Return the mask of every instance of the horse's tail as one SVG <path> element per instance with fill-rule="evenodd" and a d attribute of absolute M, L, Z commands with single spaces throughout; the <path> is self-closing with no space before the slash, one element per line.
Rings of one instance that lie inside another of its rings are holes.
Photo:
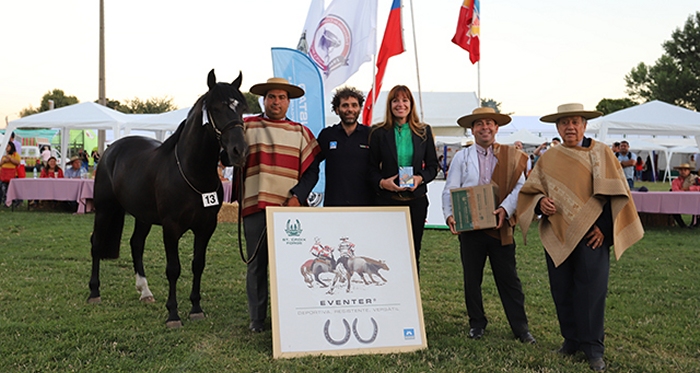
<path fill-rule="evenodd" d="M 110 182 L 105 183 L 104 176 L 109 176 L 105 174 L 102 179 L 96 179 L 94 195 L 95 217 L 93 231 L 91 237 L 91 241 L 92 247 L 91 252 L 93 259 L 117 259 L 119 255 L 122 234 L 124 225 L 125 211 L 112 191 Z"/>

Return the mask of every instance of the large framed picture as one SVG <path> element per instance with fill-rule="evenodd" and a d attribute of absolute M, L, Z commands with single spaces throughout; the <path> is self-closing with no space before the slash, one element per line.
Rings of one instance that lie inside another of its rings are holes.
<path fill-rule="evenodd" d="M 267 207 L 266 212 L 270 268 L 273 347 L 273 358 L 288 358 L 309 355 L 343 355 L 404 352 L 427 348 L 420 292 L 416 268 L 408 207 L 341 207 L 319 208 Z"/>

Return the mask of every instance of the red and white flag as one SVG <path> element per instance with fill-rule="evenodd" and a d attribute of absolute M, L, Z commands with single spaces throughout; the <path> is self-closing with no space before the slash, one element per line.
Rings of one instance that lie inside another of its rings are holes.
<path fill-rule="evenodd" d="M 374 86 L 370 91 L 367 97 L 363 112 L 362 124 L 371 126 L 373 109 L 376 99 L 374 95 L 376 91 L 377 96 L 381 89 L 382 83 L 388 60 L 391 57 L 403 53 L 405 50 L 403 42 L 401 15 L 401 0 L 393 0 L 381 46 L 378 54 L 376 63 L 377 69 Z"/>

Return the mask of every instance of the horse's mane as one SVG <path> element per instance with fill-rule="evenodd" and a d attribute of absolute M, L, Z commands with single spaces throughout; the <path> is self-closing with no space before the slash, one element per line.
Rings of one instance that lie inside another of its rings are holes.
<path fill-rule="evenodd" d="M 175 146 L 179 140 L 188 120 L 197 113 L 201 114 L 203 104 L 206 94 L 199 98 L 195 104 L 190 110 L 185 120 L 182 121 L 174 133 L 163 142 L 161 148 L 165 150 L 174 150 Z M 191 120 L 196 120 L 197 118 L 195 117 Z"/>

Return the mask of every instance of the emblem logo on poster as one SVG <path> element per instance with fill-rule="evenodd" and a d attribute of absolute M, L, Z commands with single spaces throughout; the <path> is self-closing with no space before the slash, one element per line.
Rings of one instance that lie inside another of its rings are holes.
<path fill-rule="evenodd" d="M 403 330 L 404 338 L 406 340 L 410 340 L 415 339 L 415 332 L 413 328 L 407 328 Z"/>
<path fill-rule="evenodd" d="M 291 219 L 288 219 L 286 225 L 285 231 L 288 236 L 293 236 L 295 237 L 300 236 L 303 231 L 300 221 L 297 219 L 295 219 L 295 223 L 291 223 Z"/>

